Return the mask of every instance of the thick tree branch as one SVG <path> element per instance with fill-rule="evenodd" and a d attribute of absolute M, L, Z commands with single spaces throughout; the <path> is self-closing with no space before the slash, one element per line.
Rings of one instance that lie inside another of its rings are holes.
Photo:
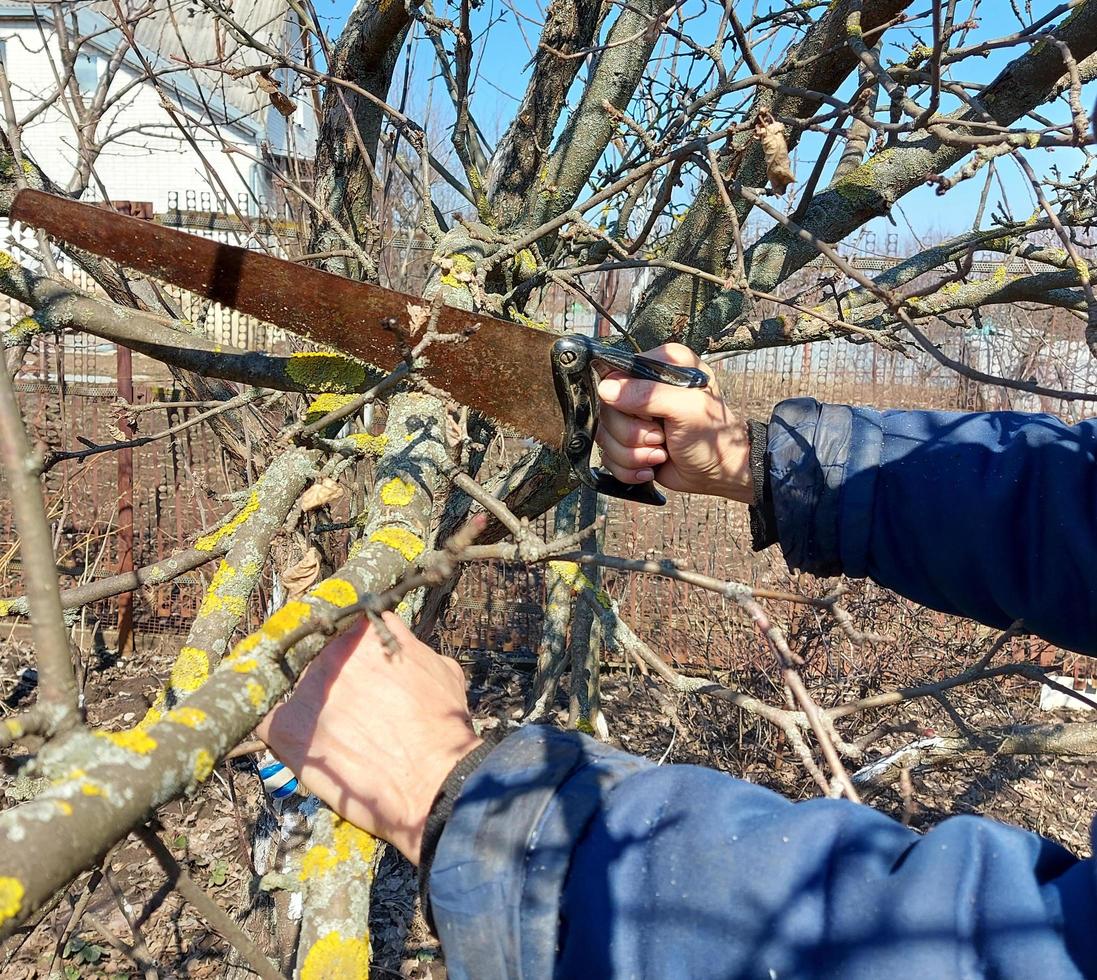
<path fill-rule="evenodd" d="M 447 464 L 439 424 L 442 409 L 434 399 L 414 394 L 393 399 L 386 431 L 388 451 L 378 462 L 378 484 L 371 498 L 371 515 L 352 558 L 335 575 L 314 587 L 303 599 L 291 601 L 242 643 L 182 705 L 145 730 L 73 734 L 56 752 L 42 752 L 37 763 L 44 774 L 59 781 L 30 802 L 0 813 L 0 885 L 5 899 L 0 934 L 5 936 L 77 873 L 92 866 L 132 828 L 146 821 L 158 806 L 206 779 L 216 761 L 242 740 L 324 644 L 322 631 L 336 629 L 341 620 L 359 614 L 372 595 L 389 587 L 424 552 L 434 497 Z M 408 503 L 397 509 L 384 501 L 381 491 L 399 480 Z"/>
<path fill-rule="evenodd" d="M 58 587 L 56 562 L 38 478 L 42 461 L 31 451 L 9 373 L 3 369 L 0 373 L 0 461 L 18 531 L 25 590 L 33 632 L 36 661 L 39 673 L 39 699 L 37 711 L 47 734 L 65 730 L 78 723 L 76 682 Z"/>
<path fill-rule="evenodd" d="M 604 0 L 554 0 L 549 6 L 526 92 L 512 122 L 497 145 L 486 181 L 488 199 L 500 228 L 506 228 L 522 219 L 526 200 L 551 145 L 553 133 L 566 102 L 567 94 L 582 64 L 582 59 L 564 57 L 591 46 L 606 11 Z"/>
<path fill-rule="evenodd" d="M 971 153 L 971 145 L 958 141 L 947 142 L 932 133 L 883 149 L 853 171 L 845 174 L 810 203 L 799 226 L 819 241 L 836 244 L 871 219 L 887 214 L 894 204 L 933 174 L 940 174 Z M 980 112 L 968 107 L 943 120 L 939 126 L 958 134 L 968 133 L 985 116 L 998 126 L 1008 126 L 1051 98 L 1065 84 L 1064 65 L 1058 48 L 1053 44 L 1039 44 L 1007 66 L 979 95 Z M 747 251 L 745 262 L 750 287 L 769 291 L 812 260 L 819 252 L 808 240 L 780 224 Z M 727 325 L 736 322 L 743 309 L 743 294 L 737 289 L 727 289 L 708 302 L 691 331 L 691 343 L 701 347 L 725 331 Z M 1052 34 L 1067 44 L 1079 62 L 1097 51 L 1097 1 L 1083 0 Z M 657 343 L 670 334 L 670 323 L 645 320 L 641 334 L 647 344 Z"/>

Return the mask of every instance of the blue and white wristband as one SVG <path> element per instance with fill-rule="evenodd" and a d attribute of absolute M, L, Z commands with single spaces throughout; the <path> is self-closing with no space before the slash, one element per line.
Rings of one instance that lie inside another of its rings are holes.
<path fill-rule="evenodd" d="M 299 782 L 295 775 L 284 765 L 268 753 L 262 759 L 259 766 L 259 774 L 265 791 L 275 800 L 282 800 L 291 795 L 297 790 Z"/>

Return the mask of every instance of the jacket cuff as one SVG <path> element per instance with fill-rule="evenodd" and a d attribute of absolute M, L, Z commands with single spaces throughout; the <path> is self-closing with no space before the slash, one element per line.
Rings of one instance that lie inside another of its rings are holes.
<path fill-rule="evenodd" d="M 435 926 L 445 951 L 448 975 L 456 979 L 494 980 L 518 976 L 552 976 L 556 955 L 560 903 L 574 845 L 612 787 L 623 778 L 651 764 L 574 733 L 530 725 L 503 740 L 467 779 L 440 839 L 430 874 L 429 891 Z M 566 794 L 558 793 L 567 784 Z"/>
<path fill-rule="evenodd" d="M 460 759 L 445 779 L 434 800 L 423 830 L 418 870 L 420 903 L 424 918 L 429 928 L 436 933 L 429 897 L 430 871 L 440 838 L 466 781 L 493 750 L 499 741 L 498 737 L 486 739 L 477 747 Z"/>
<path fill-rule="evenodd" d="M 778 539 L 789 568 L 821 576 L 844 574 L 857 577 L 867 575 L 867 559 L 876 476 L 882 448 L 881 416 L 875 411 L 839 405 L 824 405 L 806 397 L 783 401 L 775 409 L 768 427 L 769 484 L 772 492 Z"/>
<path fill-rule="evenodd" d="M 767 424 L 751 419 L 747 423 L 749 446 L 749 461 L 753 490 L 753 499 L 749 507 L 749 522 L 753 551 L 760 551 L 778 541 L 777 528 L 769 477 Z"/>

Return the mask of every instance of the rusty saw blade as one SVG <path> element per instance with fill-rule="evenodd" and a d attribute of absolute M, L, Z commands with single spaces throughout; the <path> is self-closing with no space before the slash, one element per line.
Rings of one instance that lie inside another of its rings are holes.
<path fill-rule="evenodd" d="M 236 246 L 224 244 L 105 209 L 33 190 L 19 191 L 11 210 L 10 220 L 33 226 L 77 247 L 351 355 L 386 371 L 402 363 L 397 332 L 411 345 L 408 306 L 424 306 L 420 298 L 349 279 Z M 439 331 L 469 335 L 462 342 L 433 344 L 426 350 L 425 378 L 463 404 L 479 410 L 511 430 L 559 447 L 563 437 L 563 419 L 552 379 L 550 351 L 557 336 L 486 315 L 444 307 L 438 322 Z"/>

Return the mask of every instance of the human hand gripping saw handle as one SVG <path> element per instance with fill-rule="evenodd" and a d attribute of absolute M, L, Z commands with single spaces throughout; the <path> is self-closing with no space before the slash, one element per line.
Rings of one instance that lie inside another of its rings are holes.
<path fill-rule="evenodd" d="M 581 335 L 568 335 L 557 340 L 552 349 L 552 373 L 565 424 L 564 452 L 575 475 L 583 484 L 601 493 L 635 502 L 659 506 L 666 504 L 666 497 L 655 488 L 654 481 L 635 484 L 624 483 L 606 471 L 592 468 L 590 459 L 598 426 L 599 402 L 597 396 L 598 377 L 594 369 L 595 364 L 602 363 L 634 378 L 687 388 L 704 388 L 709 378 L 701 369 L 673 365 L 618 349 Z"/>

